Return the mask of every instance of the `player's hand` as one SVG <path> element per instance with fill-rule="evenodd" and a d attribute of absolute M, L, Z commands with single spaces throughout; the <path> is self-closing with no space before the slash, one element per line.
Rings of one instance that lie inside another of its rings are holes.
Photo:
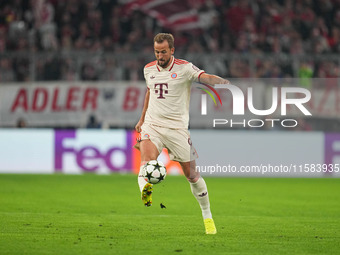
<path fill-rule="evenodd" d="M 222 84 L 230 84 L 230 81 L 226 79 L 223 79 Z"/>
<path fill-rule="evenodd" d="M 139 120 L 135 127 L 135 130 L 139 133 L 140 133 L 142 129 L 141 130 L 141 126 L 142 126 L 144 121 L 140 120 Z"/>

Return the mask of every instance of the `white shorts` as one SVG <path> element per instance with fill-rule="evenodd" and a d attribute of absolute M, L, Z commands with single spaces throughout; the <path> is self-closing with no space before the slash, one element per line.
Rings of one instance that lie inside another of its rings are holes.
<path fill-rule="evenodd" d="M 192 144 L 189 131 L 186 129 L 173 129 L 162 127 L 157 126 L 149 124 L 143 124 L 141 128 L 141 141 L 149 139 L 156 147 L 160 154 L 164 148 L 168 149 L 170 160 L 181 162 L 189 162 L 198 158 L 197 152 Z M 137 149 L 139 149 L 139 142 L 134 146 Z"/>

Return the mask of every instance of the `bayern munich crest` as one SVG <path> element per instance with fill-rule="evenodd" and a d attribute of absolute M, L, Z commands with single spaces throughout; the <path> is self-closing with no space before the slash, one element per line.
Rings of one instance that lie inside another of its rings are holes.
<path fill-rule="evenodd" d="M 177 74 L 176 73 L 172 73 L 171 76 L 171 78 L 175 79 L 176 77 L 177 79 Z"/>

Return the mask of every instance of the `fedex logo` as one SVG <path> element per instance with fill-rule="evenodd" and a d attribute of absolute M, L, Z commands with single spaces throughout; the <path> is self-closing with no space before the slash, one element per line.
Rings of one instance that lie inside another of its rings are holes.
<path fill-rule="evenodd" d="M 112 171 L 126 170 L 131 171 L 132 169 L 132 140 L 131 133 L 123 130 L 121 132 L 109 133 L 104 131 L 102 132 L 87 130 L 80 131 L 72 130 L 55 130 L 55 147 L 54 156 L 55 170 L 71 173 L 80 173 L 84 171 L 104 173 L 108 173 Z"/>

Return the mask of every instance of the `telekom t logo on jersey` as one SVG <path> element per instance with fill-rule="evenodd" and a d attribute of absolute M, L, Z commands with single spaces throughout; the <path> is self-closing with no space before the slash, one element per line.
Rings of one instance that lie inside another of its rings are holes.
<path fill-rule="evenodd" d="M 165 99 L 165 96 L 164 98 L 163 93 L 166 94 L 168 94 L 168 84 L 166 83 L 156 83 L 155 85 L 154 83 L 155 93 L 158 94 L 159 92 L 159 97 L 158 95 L 157 99 Z M 165 86 L 166 88 L 166 89 L 164 88 Z M 159 86 L 159 90 L 158 88 Z"/>

